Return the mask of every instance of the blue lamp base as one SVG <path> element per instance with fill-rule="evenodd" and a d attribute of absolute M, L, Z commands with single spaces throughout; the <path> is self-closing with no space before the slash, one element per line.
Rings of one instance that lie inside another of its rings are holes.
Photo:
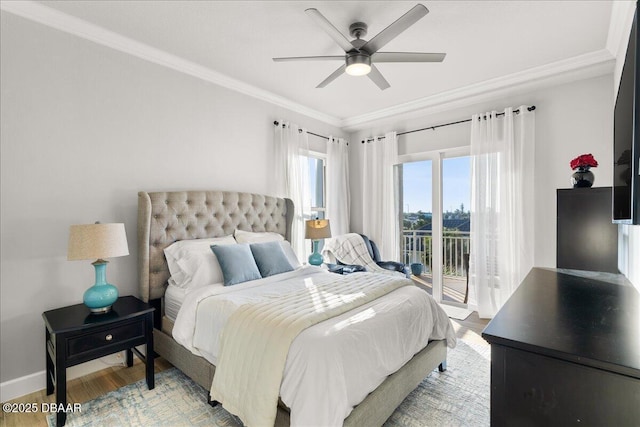
<path fill-rule="evenodd" d="M 320 266 L 323 262 L 323 258 L 321 254 L 319 253 L 318 252 L 318 247 L 319 241 L 317 240 L 313 240 L 313 253 L 309 256 L 308 260 L 309 264 L 316 266 Z"/>
<path fill-rule="evenodd" d="M 118 291 L 115 286 L 106 282 L 106 269 L 107 261 L 100 259 L 91 264 L 95 267 L 95 275 L 96 281 L 94 285 L 85 291 L 83 298 L 84 304 L 89 308 L 92 313 L 100 314 L 109 312 L 113 303 L 118 299 Z"/>

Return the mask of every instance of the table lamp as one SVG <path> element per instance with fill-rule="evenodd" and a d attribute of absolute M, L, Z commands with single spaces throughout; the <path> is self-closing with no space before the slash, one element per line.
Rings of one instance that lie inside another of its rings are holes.
<path fill-rule="evenodd" d="M 124 256 L 129 254 L 124 224 L 120 223 L 100 224 L 102 223 L 71 225 L 70 229 L 67 260 L 76 260 L 97 259 L 92 264 L 95 269 L 95 284 L 84 292 L 83 303 L 94 313 L 106 313 L 110 311 L 112 304 L 118 299 L 118 291 L 116 287 L 106 282 L 106 266 L 108 262 L 104 258 Z"/>
<path fill-rule="evenodd" d="M 313 248 L 313 253 L 310 255 L 308 260 L 309 264 L 318 266 L 323 263 L 323 257 L 318 251 L 319 240 L 331 237 L 330 223 L 328 219 L 315 219 L 306 221 L 306 227 L 305 238 L 312 240 Z"/>

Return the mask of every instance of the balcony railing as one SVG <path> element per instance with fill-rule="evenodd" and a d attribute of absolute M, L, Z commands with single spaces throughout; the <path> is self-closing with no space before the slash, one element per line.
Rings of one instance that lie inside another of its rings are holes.
<path fill-rule="evenodd" d="M 470 247 L 470 232 L 449 231 L 445 231 L 443 238 L 443 276 L 464 277 L 465 275 L 463 261 L 463 254 L 469 253 Z M 429 230 L 402 230 L 401 254 L 401 258 L 405 264 L 420 263 L 428 267 L 432 272 L 432 232 Z"/>

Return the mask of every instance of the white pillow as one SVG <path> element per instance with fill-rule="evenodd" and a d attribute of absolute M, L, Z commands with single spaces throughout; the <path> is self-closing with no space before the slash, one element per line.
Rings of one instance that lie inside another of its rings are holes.
<path fill-rule="evenodd" d="M 249 232 L 241 230 L 236 229 L 234 235 L 237 243 L 260 243 L 276 241 L 284 241 L 284 238 L 281 234 L 273 232 Z"/>
<path fill-rule="evenodd" d="M 280 243 L 287 258 L 293 268 L 295 269 L 301 266 L 301 264 L 296 255 L 289 241 L 284 240 L 280 242 Z"/>
<path fill-rule="evenodd" d="M 164 249 L 164 252 L 171 275 L 176 286 L 183 288 L 193 288 L 223 282 L 223 276 L 217 259 L 210 247 L 212 244 L 221 245 L 236 244 L 236 241 L 231 234 L 223 237 L 188 240 L 184 240 L 176 242 Z"/>

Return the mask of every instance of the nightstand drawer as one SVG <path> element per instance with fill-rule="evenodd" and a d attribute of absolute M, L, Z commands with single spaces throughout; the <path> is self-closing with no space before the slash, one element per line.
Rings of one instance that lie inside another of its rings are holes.
<path fill-rule="evenodd" d="M 138 338 L 144 339 L 145 335 L 144 326 L 144 322 L 137 321 L 109 328 L 104 328 L 99 331 L 68 339 L 67 350 L 67 355 L 70 357 L 78 355 L 88 351 L 92 351 L 103 347 L 115 345 L 130 340 Z"/>

